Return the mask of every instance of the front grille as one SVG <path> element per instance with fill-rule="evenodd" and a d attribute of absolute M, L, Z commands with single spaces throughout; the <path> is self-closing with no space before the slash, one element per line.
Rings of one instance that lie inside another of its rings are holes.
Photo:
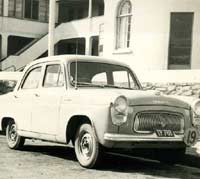
<path fill-rule="evenodd" d="M 184 116 L 178 113 L 162 112 L 143 112 L 137 114 L 134 121 L 134 130 L 137 132 L 154 132 L 157 130 L 170 130 L 176 133 L 183 133 L 184 127 Z"/>

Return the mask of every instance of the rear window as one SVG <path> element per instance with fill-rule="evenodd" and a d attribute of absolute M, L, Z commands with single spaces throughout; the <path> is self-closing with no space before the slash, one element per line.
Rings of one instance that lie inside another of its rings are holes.
<path fill-rule="evenodd" d="M 13 91 L 17 83 L 17 81 L 15 80 L 0 80 L 0 95 L 8 93 Z"/>

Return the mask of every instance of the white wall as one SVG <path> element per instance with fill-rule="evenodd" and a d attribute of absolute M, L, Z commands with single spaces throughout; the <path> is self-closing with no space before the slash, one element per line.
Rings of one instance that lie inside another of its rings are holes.
<path fill-rule="evenodd" d="M 196 69 L 200 68 L 200 13 L 200 0 L 132 0 L 133 10 L 132 22 L 131 41 L 131 46 L 129 51 L 119 52 L 115 51 L 115 42 L 116 20 L 116 14 L 118 5 L 121 0 L 110 0 L 105 2 L 105 6 L 104 45 L 104 51 L 103 55 L 109 57 L 113 57 L 126 62 L 131 65 L 135 69 L 146 69 L 150 70 L 167 69 L 168 59 L 168 50 L 170 27 L 170 12 L 194 12 L 193 40 L 192 51 L 192 69 Z"/>
<path fill-rule="evenodd" d="M 200 70 L 136 70 L 135 72 L 138 78 L 141 82 L 161 83 L 200 83 Z"/>
<path fill-rule="evenodd" d="M 47 23 L 43 23 L 34 21 L 23 20 L 14 18 L 4 17 L 0 17 L 0 33 L 3 34 L 16 35 L 26 37 L 35 37 L 35 38 L 39 37 L 43 34 L 47 33 L 48 31 L 48 25 Z"/>

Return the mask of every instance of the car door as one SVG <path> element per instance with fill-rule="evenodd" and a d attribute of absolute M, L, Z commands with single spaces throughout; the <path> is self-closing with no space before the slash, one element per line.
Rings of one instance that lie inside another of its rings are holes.
<path fill-rule="evenodd" d="M 66 90 L 65 82 L 64 77 L 64 67 L 62 64 L 58 63 L 54 63 L 52 62 L 45 65 L 45 71 L 43 81 L 41 87 L 38 89 L 36 94 L 33 99 L 32 121 L 32 130 L 35 132 L 42 134 L 42 138 L 51 140 L 55 139 L 56 131 L 59 121 L 60 105 L 63 94 Z"/>
<path fill-rule="evenodd" d="M 32 107 L 32 103 L 33 97 L 35 94 L 36 89 L 38 88 L 41 77 L 42 67 L 41 65 L 37 65 L 32 67 L 26 72 L 21 83 L 17 90 L 13 93 L 13 97 L 15 105 L 13 107 L 12 111 L 14 111 L 14 116 L 16 120 L 18 127 L 19 130 L 28 131 L 30 132 L 31 130 L 31 119 Z"/>

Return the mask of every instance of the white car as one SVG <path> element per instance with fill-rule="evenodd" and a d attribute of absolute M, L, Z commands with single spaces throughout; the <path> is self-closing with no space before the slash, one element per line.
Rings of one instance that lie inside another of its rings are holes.
<path fill-rule="evenodd" d="M 119 62 L 98 57 L 65 55 L 45 58 L 37 60 L 29 64 L 25 69 L 22 76 L 13 92 L 0 97 L 1 108 L 0 109 L 0 129 L 6 132 L 8 146 L 12 149 L 17 149 L 23 146 L 26 138 L 38 139 L 60 143 L 68 144 L 71 140 L 75 147 L 75 151 L 78 161 L 83 167 L 90 168 L 94 167 L 98 164 L 103 153 L 107 149 L 117 149 L 124 150 L 138 148 L 155 149 L 158 159 L 165 162 L 176 162 L 185 152 L 186 147 L 194 145 L 197 139 L 197 131 L 193 123 L 194 118 L 200 117 L 200 101 L 196 100 L 192 106 L 181 100 L 159 94 L 159 93 L 143 91 L 141 86 L 136 76 L 128 66 Z"/>

